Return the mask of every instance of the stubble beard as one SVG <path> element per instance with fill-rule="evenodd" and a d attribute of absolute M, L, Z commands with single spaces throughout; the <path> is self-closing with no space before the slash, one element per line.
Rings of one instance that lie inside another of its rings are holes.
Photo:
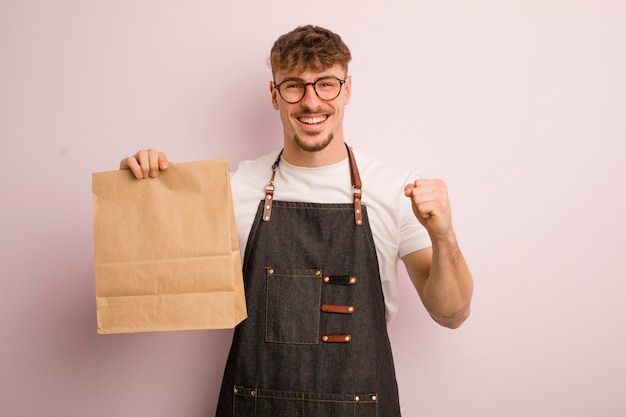
<path fill-rule="evenodd" d="M 334 138 L 334 134 L 331 132 L 323 141 L 311 144 L 308 143 L 296 134 L 294 134 L 294 141 L 299 148 L 304 151 L 309 152 L 316 152 L 320 151 L 324 149 L 331 143 Z"/>

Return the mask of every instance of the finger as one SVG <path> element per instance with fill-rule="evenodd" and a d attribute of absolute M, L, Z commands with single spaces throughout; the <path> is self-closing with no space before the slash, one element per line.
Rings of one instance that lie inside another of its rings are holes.
<path fill-rule="evenodd" d="M 120 170 L 127 169 L 131 170 L 131 171 L 136 178 L 142 178 L 143 176 L 140 165 L 139 164 L 137 160 L 134 156 L 130 156 L 132 157 L 124 158 L 120 163 Z"/>
<path fill-rule="evenodd" d="M 417 186 L 410 184 L 405 187 L 405 195 L 413 200 L 414 203 L 418 205 L 427 202 L 436 200 L 441 198 L 441 192 L 435 188 L 430 186 L 425 186 L 423 185 Z"/>
<path fill-rule="evenodd" d="M 418 195 L 424 199 L 439 199 L 446 200 L 448 195 L 447 191 L 447 187 L 443 181 L 439 180 L 419 180 L 418 185 L 415 186 L 415 190 L 414 195 Z"/>
<path fill-rule="evenodd" d="M 140 164 L 137 160 L 136 157 L 129 157 L 128 160 L 129 167 L 135 176 L 136 178 L 140 179 L 145 177 L 145 174 L 144 174 Z"/>
<path fill-rule="evenodd" d="M 149 176 L 153 178 L 158 176 L 159 174 L 160 167 L 159 162 L 159 152 L 155 149 L 149 149 L 148 152 Z"/>
<path fill-rule="evenodd" d="M 161 152 L 159 152 L 159 154 L 158 161 L 160 170 L 165 170 L 169 167 L 169 163 L 170 163 L 165 153 Z"/>
<path fill-rule="evenodd" d="M 413 186 L 420 192 L 425 194 L 428 192 L 432 192 L 444 189 L 446 185 L 440 180 L 423 179 L 419 179 L 414 181 Z"/>
<path fill-rule="evenodd" d="M 417 193 L 424 194 L 433 187 L 435 183 L 431 180 L 423 179 L 417 179 L 412 183 L 407 184 L 404 189 L 405 195 L 408 197 L 416 195 Z"/>
<path fill-rule="evenodd" d="M 417 211 L 420 217 L 426 219 L 430 218 L 437 215 L 436 214 L 437 206 L 435 202 L 431 201 L 430 201 L 416 205 L 417 209 Z"/>
<path fill-rule="evenodd" d="M 138 165 L 139 173 L 136 178 L 144 178 L 148 177 L 149 171 L 149 161 L 148 154 L 146 150 L 140 150 L 133 156 Z"/>

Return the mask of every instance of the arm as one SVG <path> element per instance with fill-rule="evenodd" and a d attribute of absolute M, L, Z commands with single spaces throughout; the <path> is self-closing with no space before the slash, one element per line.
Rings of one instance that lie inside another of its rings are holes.
<path fill-rule="evenodd" d="M 470 307 L 473 290 L 473 279 L 458 245 L 451 223 L 450 208 L 446 185 L 440 180 L 418 180 L 405 187 L 405 195 L 410 198 L 414 214 L 430 235 L 433 247 L 410 253 L 402 258 L 408 273 L 426 309 L 436 322 L 446 327 L 457 328 L 466 320 L 470 313 Z"/>
<path fill-rule="evenodd" d="M 135 155 L 122 159 L 120 163 L 120 170 L 125 169 L 130 169 L 136 178 L 146 178 L 159 176 L 158 175 L 160 171 L 165 170 L 169 167 L 169 162 L 165 154 L 155 149 L 150 149 L 146 150 L 140 150 Z"/>

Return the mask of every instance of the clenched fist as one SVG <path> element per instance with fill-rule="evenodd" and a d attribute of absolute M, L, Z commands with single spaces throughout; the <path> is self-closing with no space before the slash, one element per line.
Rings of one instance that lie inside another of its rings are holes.
<path fill-rule="evenodd" d="M 404 189 L 405 195 L 411 199 L 412 209 L 419 222 L 426 228 L 431 238 L 442 239 L 453 237 L 454 235 L 451 222 L 451 212 L 447 188 L 444 182 L 438 179 L 419 179 L 412 183 L 406 185 Z"/>

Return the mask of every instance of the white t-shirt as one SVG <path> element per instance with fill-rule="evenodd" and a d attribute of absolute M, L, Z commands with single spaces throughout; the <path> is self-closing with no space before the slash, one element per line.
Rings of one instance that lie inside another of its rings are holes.
<path fill-rule="evenodd" d="M 407 184 L 421 177 L 419 173 L 397 169 L 372 156 L 354 149 L 355 158 L 362 182 L 362 204 L 366 206 L 373 238 L 377 253 L 388 322 L 394 317 L 398 309 L 397 260 L 410 253 L 430 246 L 431 242 L 425 229 L 414 216 L 409 199 L 404 196 L 403 188 Z M 348 158 L 336 164 L 315 168 L 300 167 L 292 165 L 281 159 L 274 181 L 274 200 L 321 203 L 353 203 L 352 190 Z M 265 186 L 270 180 L 272 173 L 272 166 L 278 154 L 278 150 L 258 159 L 240 162 L 238 169 L 231 176 L 231 182 L 240 249 L 243 256 L 252 224 L 260 201 L 265 197 Z"/>

